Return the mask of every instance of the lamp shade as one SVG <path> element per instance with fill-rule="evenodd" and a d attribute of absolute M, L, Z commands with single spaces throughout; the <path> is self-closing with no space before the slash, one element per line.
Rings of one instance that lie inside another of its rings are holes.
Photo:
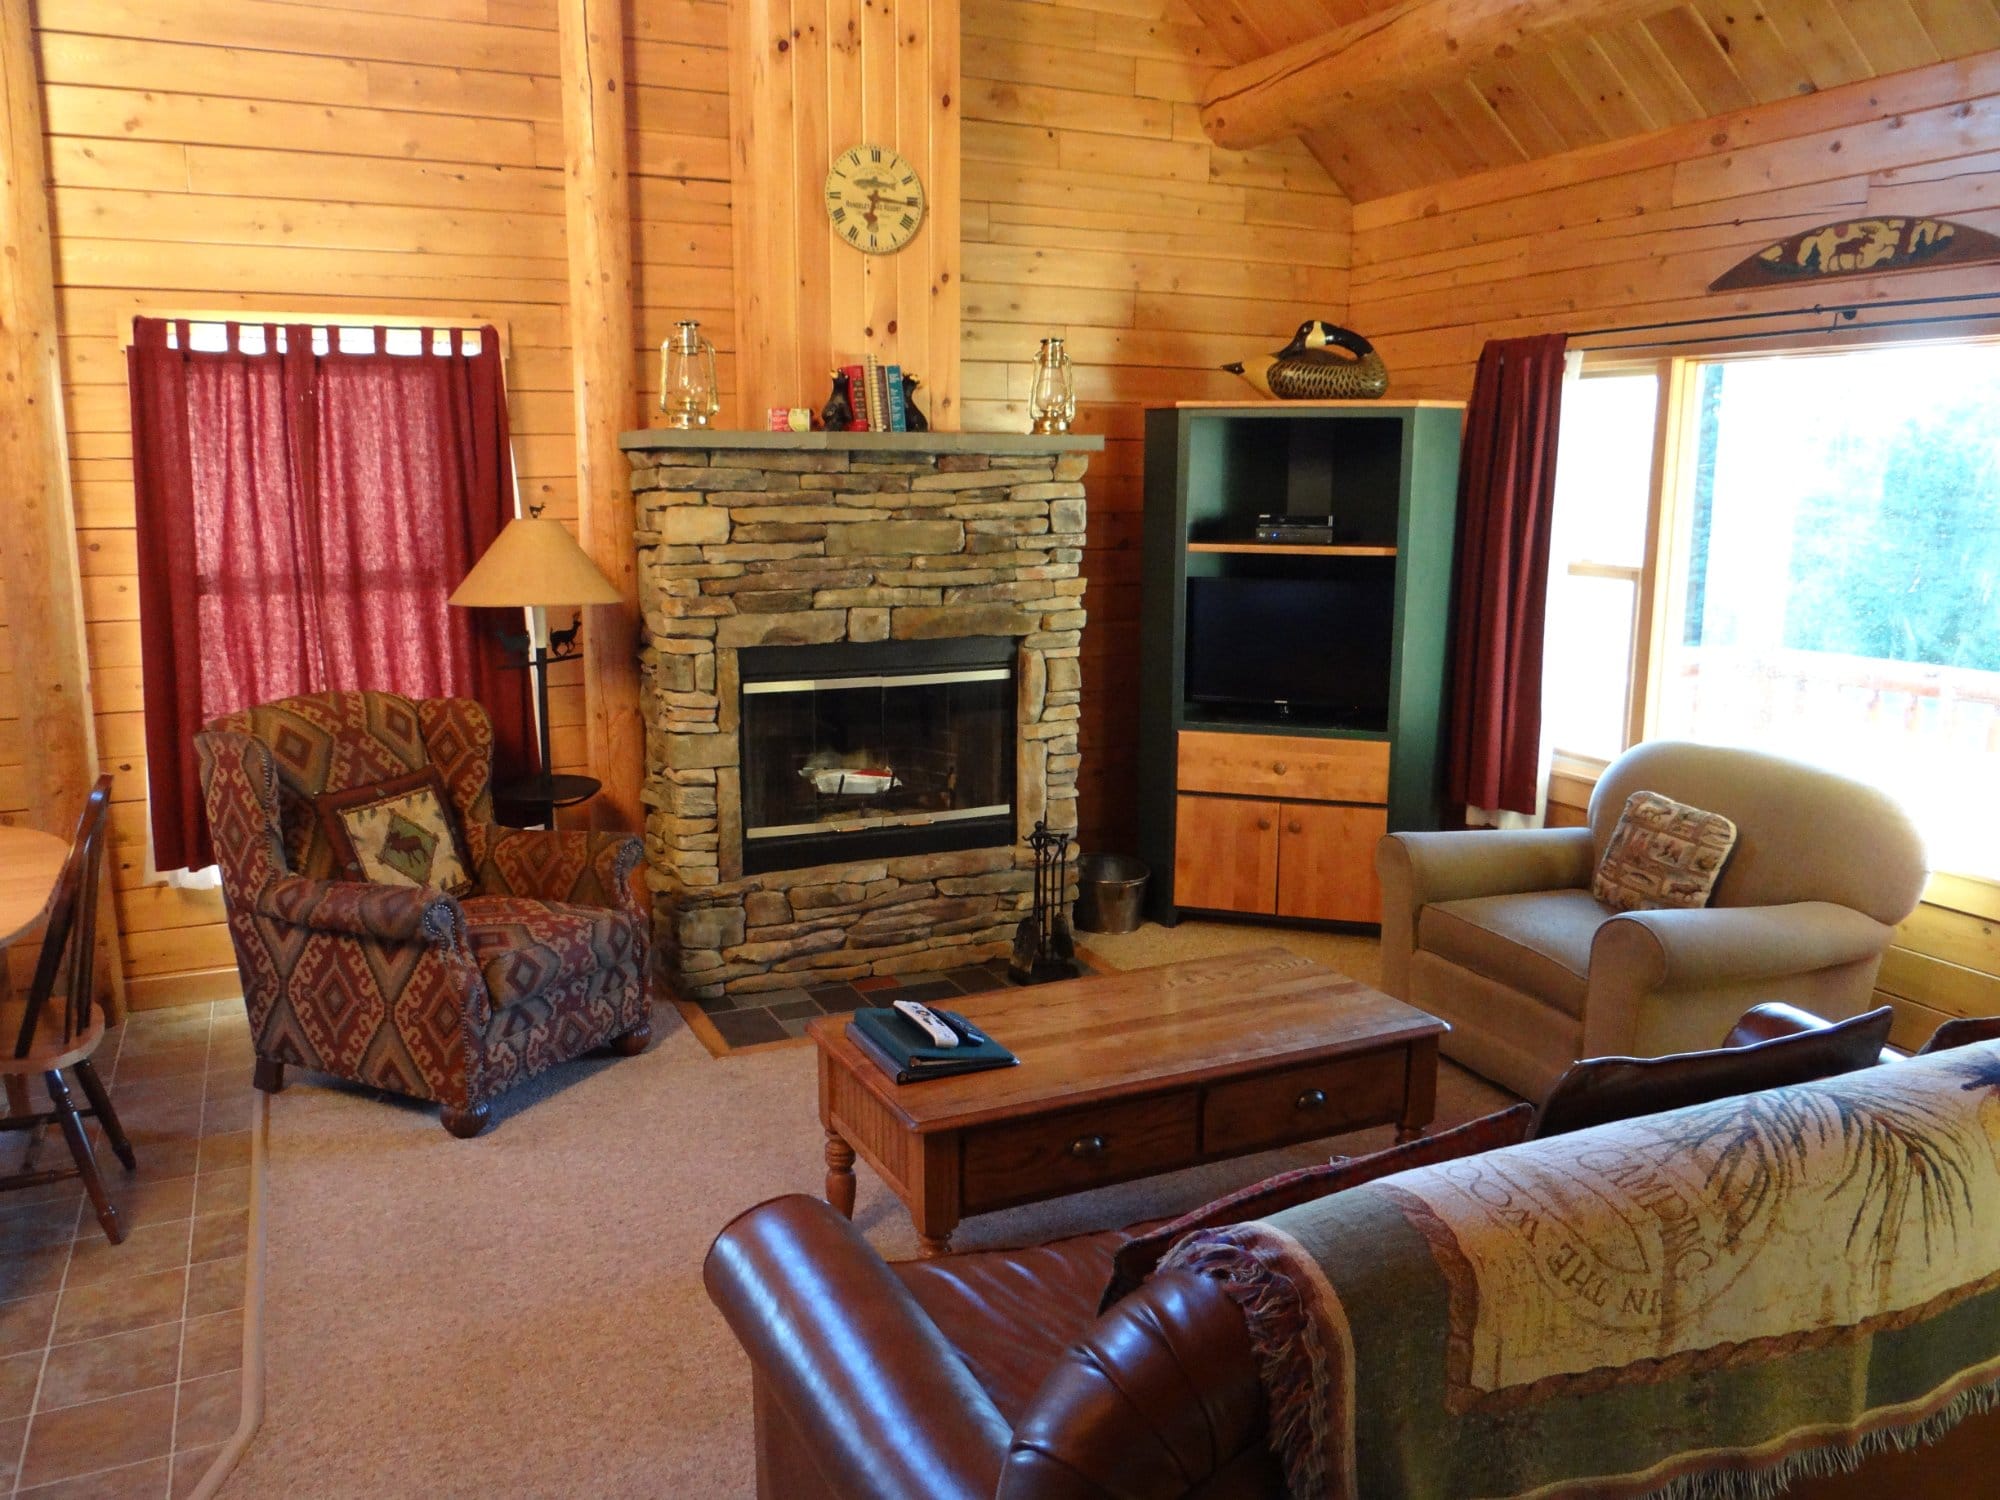
<path fill-rule="evenodd" d="M 556 520 L 530 516 L 512 519 L 447 600 L 452 605 L 466 607 L 514 607 L 614 604 L 623 600 L 619 590 L 590 559 L 564 526 Z"/>

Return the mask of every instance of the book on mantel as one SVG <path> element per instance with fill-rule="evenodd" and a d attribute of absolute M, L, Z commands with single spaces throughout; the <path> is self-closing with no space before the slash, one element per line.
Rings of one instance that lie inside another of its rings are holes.
<path fill-rule="evenodd" d="M 932 1010 L 962 1038 L 957 1047 L 938 1047 L 918 1025 L 891 1008 L 863 1008 L 854 1012 L 846 1030 L 858 1047 L 899 1084 L 927 1078 L 944 1077 L 1017 1065 L 1018 1060 L 1011 1052 L 970 1025 L 963 1017 L 946 1010 Z"/>

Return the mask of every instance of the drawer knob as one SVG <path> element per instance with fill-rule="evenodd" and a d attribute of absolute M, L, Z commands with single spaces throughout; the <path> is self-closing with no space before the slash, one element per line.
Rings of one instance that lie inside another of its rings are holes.
<path fill-rule="evenodd" d="M 1274 763 L 1272 768 L 1275 775 L 1282 776 L 1287 774 L 1288 766 L 1286 762 L 1280 761 Z"/>
<path fill-rule="evenodd" d="M 1295 1101 L 1295 1108 L 1300 1111 L 1311 1111 L 1325 1106 L 1327 1099 L 1325 1092 L 1318 1088 L 1311 1088 L 1302 1092 Z"/>
<path fill-rule="evenodd" d="M 1106 1143 L 1102 1135 L 1093 1134 L 1080 1137 L 1070 1144 L 1069 1153 L 1074 1157 L 1087 1159 L 1101 1155 L 1105 1149 Z"/>
<path fill-rule="evenodd" d="M 1260 817 L 1257 821 L 1256 826 L 1259 831 L 1269 831 L 1272 825 L 1269 819 Z"/>
<path fill-rule="evenodd" d="M 1298 835 L 1302 833 L 1302 823 L 1298 820 L 1292 820 L 1288 826 L 1289 832 L 1294 835 Z"/>

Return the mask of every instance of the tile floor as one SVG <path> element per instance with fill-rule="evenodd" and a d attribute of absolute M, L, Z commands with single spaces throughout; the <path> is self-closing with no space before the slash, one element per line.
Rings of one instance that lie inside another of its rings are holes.
<path fill-rule="evenodd" d="M 885 977 L 749 994 L 696 1002 L 729 1048 L 741 1047 L 802 1037 L 808 1020 L 820 1015 L 846 1013 L 863 1006 L 887 1006 L 902 998 L 930 1004 L 1007 986 L 1007 962 L 1003 957 L 978 965 L 904 978 Z"/>
<path fill-rule="evenodd" d="M 129 1175 L 105 1146 L 96 1154 L 129 1233 L 123 1245 L 111 1246 L 74 1181 L 0 1195 L 0 1495 L 47 1500 L 166 1500 L 192 1493 L 239 1422 L 251 1180 L 252 1046 L 240 1000 L 137 1013 L 105 1038 L 96 1059 L 139 1160 Z M 69 1156 L 54 1130 L 35 1147 L 38 1165 L 63 1165 Z M 13 1134 L 0 1141 L 0 1171 L 16 1170 L 29 1139 Z"/>

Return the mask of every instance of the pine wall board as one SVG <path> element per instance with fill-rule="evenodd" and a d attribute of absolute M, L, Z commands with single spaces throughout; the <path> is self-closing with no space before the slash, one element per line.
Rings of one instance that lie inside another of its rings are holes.
<path fill-rule="evenodd" d="M 1089 517 L 1080 797 L 1080 841 L 1085 849 L 1129 852 L 1134 847 L 1142 414 L 1146 405 L 1250 395 L 1248 387 L 1217 366 L 1283 344 L 1306 317 L 1342 318 L 1347 296 L 1350 206 L 1298 141 L 1243 154 L 1210 147 L 1196 121 L 1196 99 L 1222 57 L 1179 0 L 964 0 L 963 425 L 967 430 L 1026 431 L 1032 362 L 1042 336 L 1061 334 L 1077 367 L 1079 429 L 1107 436 L 1086 477 Z"/>

